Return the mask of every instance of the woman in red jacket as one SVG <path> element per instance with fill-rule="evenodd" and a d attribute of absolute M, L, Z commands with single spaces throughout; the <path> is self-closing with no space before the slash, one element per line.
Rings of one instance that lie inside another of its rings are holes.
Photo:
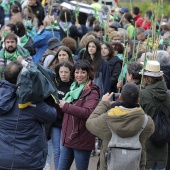
<path fill-rule="evenodd" d="M 87 170 L 88 168 L 89 160 L 91 152 L 95 147 L 95 137 L 87 130 L 85 125 L 86 121 L 97 105 L 99 100 L 99 88 L 94 84 L 92 82 L 94 75 L 93 69 L 87 61 L 80 61 L 75 64 L 73 68 L 73 72 L 75 80 L 72 84 L 70 88 L 70 92 L 65 95 L 64 99 L 60 101 L 60 106 L 64 113 L 64 117 L 62 127 L 62 145 L 60 158 L 59 163 L 58 170 L 69 170 L 71 166 L 74 159 L 76 164 L 76 169 Z"/>

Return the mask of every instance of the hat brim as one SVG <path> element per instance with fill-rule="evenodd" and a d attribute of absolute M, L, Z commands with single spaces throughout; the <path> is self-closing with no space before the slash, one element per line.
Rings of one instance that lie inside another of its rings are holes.
<path fill-rule="evenodd" d="M 156 72 L 144 71 L 144 75 L 146 76 L 153 77 L 159 77 L 163 76 L 164 73 L 162 71 L 158 72 Z"/>
<path fill-rule="evenodd" d="M 54 44 L 49 46 L 48 49 L 52 50 L 53 49 L 62 45 L 61 43 L 57 43 L 59 44 Z"/>

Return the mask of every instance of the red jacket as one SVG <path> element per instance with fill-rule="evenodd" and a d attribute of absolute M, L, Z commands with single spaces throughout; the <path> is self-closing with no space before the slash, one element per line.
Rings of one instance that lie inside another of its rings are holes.
<path fill-rule="evenodd" d="M 62 145 L 76 149 L 85 150 L 93 150 L 95 147 L 95 136 L 90 133 L 86 128 L 86 121 L 97 105 L 99 101 L 99 88 L 95 85 L 92 83 L 89 87 L 89 88 L 83 91 L 78 100 L 74 100 L 72 104 L 66 103 L 63 108 L 64 116 L 62 127 Z"/>
<path fill-rule="evenodd" d="M 144 20 L 143 19 L 141 16 L 141 14 L 137 14 L 139 15 L 135 15 L 137 16 L 133 18 L 135 22 L 137 27 L 141 27 Z"/>
<path fill-rule="evenodd" d="M 145 29 L 145 30 L 150 29 L 151 29 L 152 22 L 151 24 L 151 22 L 147 22 L 141 27 Z"/>

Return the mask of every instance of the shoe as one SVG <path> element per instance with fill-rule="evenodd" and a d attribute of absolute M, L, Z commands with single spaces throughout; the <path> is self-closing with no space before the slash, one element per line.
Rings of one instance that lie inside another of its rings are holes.
<path fill-rule="evenodd" d="M 96 154 L 95 150 L 92 150 L 90 157 L 91 155 L 91 157 L 96 156 Z"/>
<path fill-rule="evenodd" d="M 48 163 L 46 163 L 45 168 L 44 166 L 43 170 L 50 170 L 50 164 Z"/>

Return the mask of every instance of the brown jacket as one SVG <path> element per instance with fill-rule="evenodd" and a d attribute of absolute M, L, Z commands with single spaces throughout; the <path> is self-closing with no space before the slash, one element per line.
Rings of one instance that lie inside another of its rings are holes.
<path fill-rule="evenodd" d="M 110 109 L 110 104 L 104 101 L 101 101 L 93 112 L 90 116 L 86 123 L 86 126 L 89 131 L 103 140 L 100 156 L 100 165 L 99 170 L 106 170 L 105 158 L 105 154 L 107 150 L 109 141 L 110 141 L 111 137 L 111 132 L 107 124 L 108 120 L 108 116 L 110 119 L 110 122 L 114 122 L 112 127 L 110 128 L 116 128 L 122 136 L 126 136 L 134 134 L 138 132 L 142 125 L 144 120 L 144 112 L 140 107 L 136 110 L 131 111 L 130 109 L 128 114 L 117 116 L 119 115 L 108 115 L 107 111 Z M 152 119 L 149 117 L 147 125 L 143 131 L 140 136 L 140 141 L 142 145 L 142 153 L 140 166 L 140 170 L 145 170 L 146 161 L 145 144 L 146 139 L 153 133 L 154 129 L 154 125 Z M 131 129 L 131 132 L 128 130 Z"/>

